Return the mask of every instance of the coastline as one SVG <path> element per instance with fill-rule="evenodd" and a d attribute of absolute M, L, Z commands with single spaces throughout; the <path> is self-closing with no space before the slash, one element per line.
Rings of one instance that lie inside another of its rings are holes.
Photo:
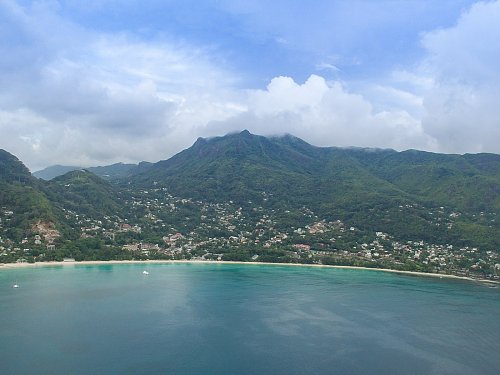
<path fill-rule="evenodd" d="M 177 260 L 112 260 L 110 261 L 61 261 L 47 262 L 25 263 L 0 263 L 0 271 L 3 269 L 32 268 L 59 266 L 99 265 L 142 264 L 225 264 L 248 265 L 261 265 L 297 267 L 332 268 L 341 269 L 364 270 L 392 273 L 410 276 L 425 277 L 470 281 L 491 284 L 500 284 L 498 281 L 482 279 L 477 279 L 469 277 L 446 274 L 431 273 L 412 271 L 408 271 L 380 268 L 374 268 L 354 266 L 329 265 L 313 264 L 285 263 L 260 262 L 224 261 Z"/>

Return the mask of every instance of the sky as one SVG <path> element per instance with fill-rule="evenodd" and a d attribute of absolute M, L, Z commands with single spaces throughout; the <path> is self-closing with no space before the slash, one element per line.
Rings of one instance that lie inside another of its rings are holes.
<path fill-rule="evenodd" d="M 392 148 L 398 150 L 415 149 L 447 153 L 500 152 L 500 1 L 444 0 L 250 0 L 39 0 L 0 0 L 0 147 L 14 154 L 33 171 L 55 164 L 86 166 L 106 165 L 118 162 L 158 161 L 167 158 L 188 147 L 199 137 L 212 137 L 246 129 L 256 134 L 267 135 L 293 134 L 316 146 Z"/>

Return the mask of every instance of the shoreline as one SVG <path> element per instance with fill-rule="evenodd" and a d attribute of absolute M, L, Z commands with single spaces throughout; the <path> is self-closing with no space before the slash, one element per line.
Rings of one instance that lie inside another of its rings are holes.
<path fill-rule="evenodd" d="M 35 268 L 57 266 L 100 265 L 141 264 L 224 264 L 247 265 L 263 265 L 295 267 L 335 268 L 340 269 L 365 270 L 399 274 L 410 276 L 424 277 L 470 281 L 482 283 L 495 284 L 500 284 L 500 281 L 481 279 L 477 279 L 469 277 L 446 274 L 432 273 L 413 271 L 408 271 L 380 268 L 375 268 L 355 266 L 330 265 L 314 264 L 286 263 L 259 262 L 227 261 L 211 261 L 189 260 L 112 260 L 108 261 L 62 261 L 46 262 L 24 263 L 0 263 L 0 269 Z"/>

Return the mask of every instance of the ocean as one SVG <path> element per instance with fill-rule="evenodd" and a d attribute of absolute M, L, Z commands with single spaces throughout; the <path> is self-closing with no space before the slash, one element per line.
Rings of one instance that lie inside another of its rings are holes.
<path fill-rule="evenodd" d="M 280 266 L 275 265 L 203 264 L 125 264 L 73 265 L 0 270 L 0 374 L 409 374 L 500 374 L 500 289 L 474 282 L 402 275 L 366 270 Z"/>

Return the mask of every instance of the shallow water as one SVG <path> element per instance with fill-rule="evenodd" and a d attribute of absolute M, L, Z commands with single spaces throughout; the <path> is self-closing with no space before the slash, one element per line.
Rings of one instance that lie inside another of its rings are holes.
<path fill-rule="evenodd" d="M 337 269 L 256 265 L 209 264 L 121 264 L 117 265 L 72 265 L 52 267 L 5 269 L 0 271 L 0 365 L 2 374 L 308 374 L 475 374 L 500 373 L 500 289 L 470 282 L 407 276 L 366 270 Z M 11 288 L 14 281 L 21 286 L 17 289 Z"/>

